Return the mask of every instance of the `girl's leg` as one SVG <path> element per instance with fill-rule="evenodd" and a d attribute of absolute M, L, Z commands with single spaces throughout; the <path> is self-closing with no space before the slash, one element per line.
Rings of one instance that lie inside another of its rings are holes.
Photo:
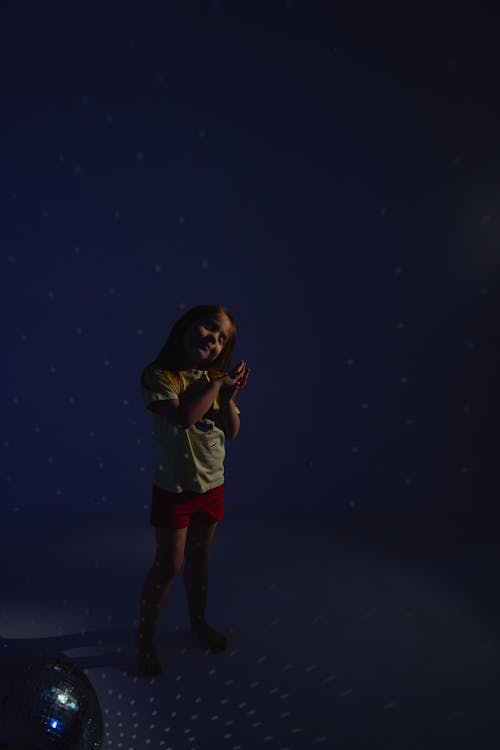
<path fill-rule="evenodd" d="M 206 523 L 191 521 L 188 530 L 185 549 L 186 558 L 184 570 L 184 580 L 187 596 L 191 626 L 204 646 L 208 648 L 214 653 L 225 650 L 227 643 L 226 638 L 207 624 L 205 616 L 208 588 L 208 552 L 218 523 Z"/>
<path fill-rule="evenodd" d="M 139 625 L 136 638 L 138 669 L 140 673 L 149 675 L 160 674 L 162 670 L 156 654 L 154 642 L 162 608 L 167 598 L 172 582 L 182 566 L 184 557 L 187 528 L 177 529 L 156 527 L 155 531 L 156 539 L 156 554 L 154 563 L 147 575 L 142 586 Z"/>

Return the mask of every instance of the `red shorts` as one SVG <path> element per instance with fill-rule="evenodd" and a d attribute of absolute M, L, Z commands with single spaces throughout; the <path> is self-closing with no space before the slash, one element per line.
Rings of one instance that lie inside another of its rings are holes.
<path fill-rule="evenodd" d="M 224 484 L 202 493 L 188 492 L 172 493 L 153 484 L 150 522 L 154 527 L 184 528 L 188 526 L 190 519 L 209 524 L 223 519 L 224 515 L 223 499 L 224 493 Z"/>

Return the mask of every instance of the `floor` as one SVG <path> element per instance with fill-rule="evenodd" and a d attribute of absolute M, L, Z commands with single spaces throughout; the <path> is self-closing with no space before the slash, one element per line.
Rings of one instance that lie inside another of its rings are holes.
<path fill-rule="evenodd" d="M 176 578 L 162 614 L 158 650 L 166 674 L 154 679 L 135 676 L 132 636 L 137 623 L 140 586 L 154 556 L 154 532 L 145 513 L 114 515 L 105 512 L 79 513 L 0 513 L 2 533 L 2 595 L 0 603 L 0 696 L 7 694 L 10 677 L 42 654 L 62 653 L 85 671 L 97 692 L 104 720 L 104 748 L 183 750 L 288 750 L 380 748 L 384 750 L 500 748 L 500 603 L 499 599 L 500 547 L 493 523 L 464 515 L 434 517 L 376 513 L 227 515 L 218 526 L 211 550 L 207 621 L 229 637 L 228 651 L 214 656 L 200 648 L 190 632 L 182 574 Z"/>

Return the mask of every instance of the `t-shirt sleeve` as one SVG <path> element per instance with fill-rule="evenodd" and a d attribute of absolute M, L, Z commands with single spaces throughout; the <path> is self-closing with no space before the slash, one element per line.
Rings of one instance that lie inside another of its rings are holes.
<path fill-rule="evenodd" d="M 179 397 L 176 384 L 170 376 L 168 372 L 153 366 L 148 366 L 143 371 L 141 377 L 141 383 L 142 397 L 145 407 L 148 409 L 153 402 L 161 400 L 178 399 Z"/>

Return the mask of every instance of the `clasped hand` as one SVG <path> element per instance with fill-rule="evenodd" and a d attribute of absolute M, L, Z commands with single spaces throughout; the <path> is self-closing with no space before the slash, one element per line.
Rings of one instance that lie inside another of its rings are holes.
<path fill-rule="evenodd" d="M 232 400 L 239 390 L 245 386 L 247 382 L 250 369 L 243 360 L 240 360 L 236 366 L 229 372 L 220 377 L 222 384 L 219 393 L 219 401 L 228 401 Z"/>

